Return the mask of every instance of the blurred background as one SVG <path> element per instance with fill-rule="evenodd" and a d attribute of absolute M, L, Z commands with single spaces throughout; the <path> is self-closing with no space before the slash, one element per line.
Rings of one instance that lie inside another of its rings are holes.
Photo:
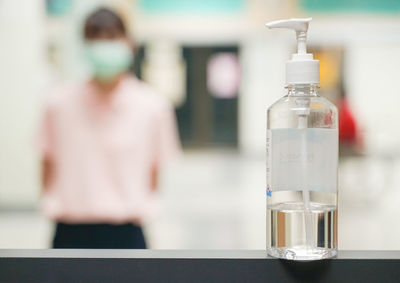
<path fill-rule="evenodd" d="M 321 94 L 337 104 L 340 114 L 339 249 L 400 249 L 400 92 L 397 84 L 400 74 L 400 1 L 386 0 L 324 0 L 122 0 L 136 45 L 135 74 L 157 88 L 174 103 L 185 157 L 162 173 L 160 183 L 160 214 L 145 226 L 149 247 L 155 249 L 265 249 L 265 162 L 266 108 L 284 94 L 284 63 L 295 49 L 295 35 L 289 31 L 268 31 L 263 24 L 267 21 L 293 17 L 313 17 L 309 32 L 309 48 L 321 62 Z M 42 100 L 50 86 L 57 83 L 80 81 L 89 75 L 83 58 L 81 34 L 83 19 L 91 10 L 106 1 L 95 0 L 0 0 L 0 248 L 48 248 L 53 231 L 53 224 L 41 216 L 38 208 L 40 192 L 40 163 L 33 142 L 40 117 Z"/>

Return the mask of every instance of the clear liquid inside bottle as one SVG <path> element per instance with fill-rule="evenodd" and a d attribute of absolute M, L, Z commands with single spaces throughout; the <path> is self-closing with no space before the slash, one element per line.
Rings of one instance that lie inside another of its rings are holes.
<path fill-rule="evenodd" d="M 314 260 L 328 258 L 335 256 L 337 252 L 337 173 L 338 151 L 338 130 L 337 109 L 331 102 L 318 95 L 316 85 L 288 85 L 288 94 L 272 105 L 268 110 L 267 123 L 268 127 L 267 150 L 267 251 L 269 255 L 285 259 L 300 260 Z"/>

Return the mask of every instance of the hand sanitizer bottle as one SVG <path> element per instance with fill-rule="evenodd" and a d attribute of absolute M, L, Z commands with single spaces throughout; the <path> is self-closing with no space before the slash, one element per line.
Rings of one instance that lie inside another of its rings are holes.
<path fill-rule="evenodd" d="M 338 155 L 338 115 L 337 108 L 330 102 L 318 94 L 319 74 L 319 61 L 313 59 L 313 55 L 306 52 L 306 41 L 308 26 L 311 19 L 291 19 L 272 22 L 265 24 L 270 28 L 285 28 L 296 31 L 298 50 L 286 64 L 286 84 L 287 94 L 269 107 L 267 117 L 267 251 L 269 255 L 280 258 L 295 260 L 314 260 L 334 257 L 337 253 L 337 177 Z"/>

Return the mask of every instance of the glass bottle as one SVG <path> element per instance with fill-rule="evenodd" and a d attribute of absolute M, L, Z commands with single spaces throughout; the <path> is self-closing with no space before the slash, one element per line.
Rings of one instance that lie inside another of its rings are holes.
<path fill-rule="evenodd" d="M 298 260 L 313 260 L 334 257 L 337 253 L 337 178 L 338 156 L 338 111 L 334 104 L 319 95 L 317 84 L 291 84 L 287 85 L 288 94 L 269 107 L 267 116 L 267 254 L 280 258 Z"/>

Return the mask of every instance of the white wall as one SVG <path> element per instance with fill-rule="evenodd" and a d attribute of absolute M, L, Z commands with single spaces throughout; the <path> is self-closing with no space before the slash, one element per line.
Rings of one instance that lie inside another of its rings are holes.
<path fill-rule="evenodd" d="M 31 204 L 36 201 L 38 193 L 38 166 L 33 147 L 33 134 L 38 116 L 39 102 L 39 90 L 44 79 L 43 75 L 44 63 L 44 31 L 43 14 L 45 10 L 43 6 L 46 1 L 36 0 L 17 1 L 13 0 L 1 0 L 0 5 L 0 205 L 19 204 L 17 205 Z"/>
<path fill-rule="evenodd" d="M 399 157 L 400 151 L 400 91 L 399 87 L 400 69 L 400 44 L 387 44 L 379 43 L 371 46 L 358 45 L 354 45 L 348 48 L 348 67 L 347 72 L 351 78 L 348 82 L 348 89 L 352 104 L 362 127 L 367 150 L 372 153 L 390 155 Z"/>

